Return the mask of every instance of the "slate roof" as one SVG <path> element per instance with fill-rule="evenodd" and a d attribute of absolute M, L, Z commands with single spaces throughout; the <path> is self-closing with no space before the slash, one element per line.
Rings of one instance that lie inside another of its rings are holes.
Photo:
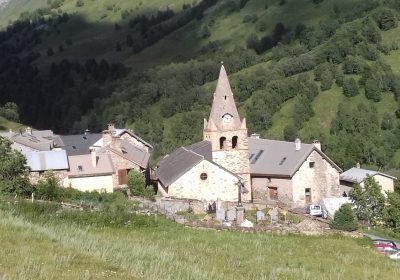
<path fill-rule="evenodd" d="M 241 122 L 235 103 L 233 93 L 231 89 L 227 74 L 225 69 L 222 64 L 220 71 L 218 80 L 209 118 L 209 125 L 208 129 L 211 129 L 214 124 L 219 131 L 225 131 L 239 129 L 241 126 Z M 227 113 L 232 117 L 231 121 L 227 122 L 224 121 L 223 118 Z"/>
<path fill-rule="evenodd" d="M 72 135 L 61 135 L 60 138 L 62 139 L 63 143 L 62 149 L 66 150 L 68 155 L 69 156 L 78 155 L 89 154 L 90 152 L 90 147 L 96 142 L 100 139 L 102 138 L 102 134 L 90 133 L 86 134 Z"/>
<path fill-rule="evenodd" d="M 186 147 L 182 147 L 178 149 L 173 153 L 163 158 L 158 164 L 156 170 L 156 174 L 159 180 L 164 186 L 168 186 L 200 162 L 206 160 L 222 169 L 231 174 L 239 179 L 243 179 L 237 175 L 225 168 L 212 161 L 212 155 L 211 142 L 207 141 L 201 141 Z"/>
<path fill-rule="evenodd" d="M 111 145 L 110 144 L 98 150 L 98 153 L 101 153 L 107 150 L 109 150 L 128 160 L 133 162 L 143 168 L 147 168 L 149 163 L 150 153 L 143 149 L 134 145 L 129 142 L 125 140 L 121 140 L 121 148 L 116 149 L 118 148 L 111 147 Z"/>
<path fill-rule="evenodd" d="M 360 168 L 353 167 L 340 175 L 340 180 L 341 180 L 353 183 L 360 183 L 364 181 L 368 175 L 370 176 L 381 175 L 392 179 L 397 180 L 397 178 L 377 171 L 368 170 Z"/>
<path fill-rule="evenodd" d="M 212 145 L 210 141 L 201 141 L 199 142 L 198 142 L 186 147 L 186 149 L 190 150 L 202 156 L 206 159 L 210 161 L 212 161 Z"/>
<path fill-rule="evenodd" d="M 167 156 L 158 163 L 156 171 L 157 176 L 159 180 L 164 186 L 168 186 L 185 173 L 204 159 L 204 157 L 198 154 L 183 147 L 181 147 L 171 154 Z"/>
<path fill-rule="evenodd" d="M 335 168 L 340 172 L 342 172 L 340 168 L 321 151 L 312 144 L 307 144 L 301 143 L 301 149 L 297 150 L 294 142 L 290 142 L 264 139 L 248 137 L 249 145 L 249 152 L 250 170 L 253 175 L 265 175 L 287 177 L 292 177 L 311 153 L 311 152 L 315 150 L 331 164 Z"/>
<path fill-rule="evenodd" d="M 115 171 L 110 155 L 106 154 L 96 154 L 97 161 L 96 166 L 93 166 L 92 161 L 91 154 L 86 155 L 82 155 L 68 156 L 70 167 L 70 171 L 68 172 L 68 176 L 77 178 L 78 177 L 90 177 L 106 175 L 112 175 Z"/>
<path fill-rule="evenodd" d="M 13 142 L 27 147 L 39 151 L 48 151 L 55 147 L 60 147 L 64 144 L 61 139 L 58 135 L 53 134 L 52 130 L 30 130 L 30 132 L 21 130 L 20 132 L 11 132 L 1 133 L 2 136 L 7 138 Z"/>
<path fill-rule="evenodd" d="M 142 143 L 146 146 L 152 150 L 153 148 L 153 146 L 141 138 L 130 130 L 128 129 L 122 129 L 116 128 L 115 130 L 115 134 L 116 136 L 120 136 L 125 133 L 127 133 L 129 134 L 137 140 Z M 95 142 L 92 146 L 94 148 L 100 148 L 104 146 L 103 139 L 104 138 L 100 138 L 99 140 Z"/>
<path fill-rule="evenodd" d="M 64 150 L 54 150 L 50 151 L 22 151 L 22 155 L 23 153 L 27 159 L 27 166 L 29 166 L 32 171 L 36 171 L 59 170 L 65 170 L 69 169 L 67 154 Z"/>

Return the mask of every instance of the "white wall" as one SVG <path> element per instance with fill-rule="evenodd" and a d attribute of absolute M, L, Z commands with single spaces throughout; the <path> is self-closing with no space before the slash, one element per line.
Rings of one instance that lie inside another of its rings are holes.
<path fill-rule="evenodd" d="M 238 197 L 238 185 L 237 187 L 238 178 L 227 171 L 212 163 L 206 160 L 204 160 L 192 168 L 183 175 L 168 187 L 168 196 L 172 197 L 193 199 L 211 201 L 221 200 L 226 201 L 237 201 Z M 199 177 L 203 172 L 207 174 L 207 179 L 203 180 Z"/>
<path fill-rule="evenodd" d="M 64 181 L 64 187 L 71 187 L 79 190 L 83 192 L 88 191 L 94 191 L 112 193 L 113 191 L 113 182 L 112 175 L 108 175 L 106 176 L 89 177 L 71 178 L 66 178 Z"/>

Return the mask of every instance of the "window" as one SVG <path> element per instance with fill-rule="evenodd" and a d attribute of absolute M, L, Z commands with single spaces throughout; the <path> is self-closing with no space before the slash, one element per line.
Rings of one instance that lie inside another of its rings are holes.
<path fill-rule="evenodd" d="M 305 202 L 307 203 L 311 203 L 312 199 L 311 201 L 311 188 L 305 188 Z"/>
<path fill-rule="evenodd" d="M 226 142 L 226 138 L 225 137 L 221 137 L 220 140 L 220 149 L 224 149 L 225 147 Z"/>
<path fill-rule="evenodd" d="M 268 187 L 268 191 L 269 199 L 272 200 L 278 200 L 278 191 L 277 187 Z"/>
<path fill-rule="evenodd" d="M 79 172 L 82 172 L 83 170 L 83 166 L 82 165 L 78 165 L 77 169 L 78 169 Z"/>
<path fill-rule="evenodd" d="M 314 168 L 315 164 L 315 162 L 309 162 L 309 166 L 310 168 Z"/>
<path fill-rule="evenodd" d="M 207 174 L 203 172 L 203 173 L 200 174 L 200 179 L 204 181 L 205 180 L 207 180 L 208 176 Z"/>
<path fill-rule="evenodd" d="M 237 147 L 238 139 L 238 138 L 239 137 L 236 136 L 232 137 L 232 147 L 233 149 Z"/>
<path fill-rule="evenodd" d="M 73 145 L 72 148 L 73 149 L 75 150 L 76 148 L 77 147 Z"/>

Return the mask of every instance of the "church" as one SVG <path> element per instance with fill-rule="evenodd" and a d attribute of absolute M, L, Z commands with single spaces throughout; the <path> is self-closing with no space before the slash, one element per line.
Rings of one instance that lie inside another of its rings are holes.
<path fill-rule="evenodd" d="M 342 171 L 337 165 L 322 152 L 320 143 L 316 141 L 311 144 L 304 144 L 298 139 L 294 142 L 281 141 L 262 139 L 256 134 L 249 136 L 245 118 L 240 118 L 226 71 L 222 64 L 208 121 L 204 118 L 203 141 L 184 147 L 180 148 L 160 161 L 157 165 L 156 172 L 158 180 L 158 191 L 165 197 L 173 198 L 198 200 L 210 203 L 217 201 L 244 202 L 258 202 L 279 201 L 290 206 L 303 206 L 310 203 L 319 201 L 326 197 L 340 196 L 339 176 Z"/>

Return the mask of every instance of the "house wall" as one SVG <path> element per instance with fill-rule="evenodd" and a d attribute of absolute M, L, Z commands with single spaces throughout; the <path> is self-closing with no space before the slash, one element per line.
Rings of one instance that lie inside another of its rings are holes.
<path fill-rule="evenodd" d="M 88 191 L 94 191 L 112 193 L 113 191 L 113 180 L 112 175 L 108 175 L 104 176 L 89 177 L 71 178 L 66 178 L 64 181 L 64 187 L 71 187 L 75 189 L 79 190 L 83 192 Z"/>
<path fill-rule="evenodd" d="M 293 203 L 297 206 L 302 206 L 306 205 L 305 190 L 307 188 L 311 188 L 311 202 L 317 202 L 327 197 L 337 197 L 341 196 L 339 185 L 339 171 L 337 170 L 317 152 L 313 151 L 310 155 L 304 162 L 292 178 L 293 188 Z M 314 167 L 310 168 L 309 164 L 310 162 L 314 162 Z"/>
<path fill-rule="evenodd" d="M 381 174 L 377 174 L 373 176 L 373 177 L 382 188 L 381 190 L 384 195 L 386 195 L 386 192 L 393 192 L 394 190 L 394 180 L 388 177 L 380 175 Z M 359 186 L 364 187 L 364 182 L 361 182 Z"/>
<path fill-rule="evenodd" d="M 44 180 L 46 172 L 53 172 L 54 175 L 59 185 L 62 186 L 65 179 L 66 178 L 68 177 L 67 172 L 66 170 L 58 170 L 54 171 L 48 170 L 50 171 L 33 171 L 29 172 L 28 178 L 30 182 L 30 183 L 35 184 L 40 180 Z"/>
<path fill-rule="evenodd" d="M 219 200 L 228 201 L 238 201 L 238 185 L 237 187 L 238 178 L 227 171 L 214 164 L 213 164 L 208 161 L 204 160 L 192 168 L 172 184 L 168 188 L 168 195 L 171 197 L 193 199 L 210 201 L 210 202 Z M 201 173 L 207 173 L 207 179 L 203 181 L 200 177 Z"/>
<path fill-rule="evenodd" d="M 278 192 L 278 200 L 282 202 L 290 205 L 293 201 L 292 182 L 290 178 L 285 178 L 263 177 L 252 177 L 253 197 L 254 201 L 259 201 L 270 200 L 268 192 L 268 187 L 276 187 Z"/>

